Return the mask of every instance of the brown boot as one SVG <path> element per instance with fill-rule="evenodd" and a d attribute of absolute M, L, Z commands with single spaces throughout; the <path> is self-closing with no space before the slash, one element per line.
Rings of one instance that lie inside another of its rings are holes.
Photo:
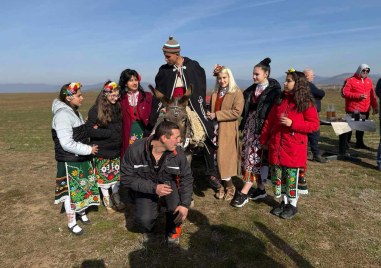
<path fill-rule="evenodd" d="M 220 200 L 221 200 L 223 199 L 225 195 L 225 191 L 223 186 L 220 186 L 217 190 L 216 194 L 215 192 L 215 197 Z"/>
<path fill-rule="evenodd" d="M 233 198 L 235 194 L 235 191 L 236 189 L 234 185 L 229 185 L 231 186 L 227 186 L 226 189 L 226 193 L 224 197 L 224 200 L 229 201 L 231 201 Z"/>

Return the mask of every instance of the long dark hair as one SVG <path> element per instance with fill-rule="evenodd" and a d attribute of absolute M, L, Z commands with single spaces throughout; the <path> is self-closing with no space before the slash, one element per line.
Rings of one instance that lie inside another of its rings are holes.
<path fill-rule="evenodd" d="M 108 94 L 112 93 L 106 93 L 103 88 L 96 99 L 95 106 L 96 106 L 98 111 L 97 120 L 97 124 L 102 127 L 106 127 L 108 123 L 112 122 L 113 121 L 120 121 L 122 118 L 120 104 L 119 100 L 115 104 L 111 104 L 107 99 L 107 94 Z M 121 89 L 118 87 L 111 92 L 118 91 Z M 104 85 L 105 86 L 110 83 L 111 83 L 111 81 L 107 81 Z"/>
<path fill-rule="evenodd" d="M 139 81 L 138 88 L 138 90 L 142 97 L 141 102 L 143 102 L 145 98 L 146 95 L 140 83 L 140 76 L 137 71 L 130 69 L 126 69 L 121 73 L 119 81 L 119 86 L 121 90 L 121 98 L 125 98 L 124 97 L 127 93 L 128 90 L 126 86 L 127 82 L 131 79 L 132 76 L 136 77 Z"/>
<path fill-rule="evenodd" d="M 308 109 L 311 105 L 314 106 L 314 100 L 310 91 L 309 87 L 309 83 L 304 73 L 299 71 L 296 71 L 292 69 L 291 69 L 285 74 L 287 75 L 291 75 L 293 80 L 295 83 L 293 93 L 293 97 L 298 112 L 302 112 Z M 282 95 L 285 96 L 286 92 L 283 92 Z"/>

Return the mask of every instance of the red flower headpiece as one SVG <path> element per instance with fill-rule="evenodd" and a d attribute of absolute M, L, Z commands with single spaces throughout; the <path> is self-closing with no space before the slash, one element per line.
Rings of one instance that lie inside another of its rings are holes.
<path fill-rule="evenodd" d="M 118 86 L 115 82 L 111 81 L 107 81 L 104 85 L 103 90 L 106 93 L 111 93 L 114 89 L 118 88 Z"/>
<path fill-rule="evenodd" d="M 219 64 L 217 64 L 214 66 L 213 75 L 214 76 L 218 76 L 218 73 L 220 73 L 223 67 L 224 66 L 220 66 Z"/>
<path fill-rule="evenodd" d="M 73 82 L 69 84 L 67 89 L 66 91 L 67 95 L 71 96 L 72 95 L 77 93 L 77 91 L 83 86 L 78 82 Z"/>

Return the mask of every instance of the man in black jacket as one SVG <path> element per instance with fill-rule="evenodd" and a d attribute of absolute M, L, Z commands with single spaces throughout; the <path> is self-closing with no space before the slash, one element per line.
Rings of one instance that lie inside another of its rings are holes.
<path fill-rule="evenodd" d="M 186 219 L 192 199 L 193 187 L 193 178 L 191 170 L 184 153 L 177 145 L 180 141 L 180 132 L 179 128 L 175 123 L 164 121 L 157 126 L 157 127 L 154 135 L 140 140 L 129 146 L 122 160 L 121 173 L 121 186 L 136 192 L 135 207 L 135 220 L 143 233 L 152 233 L 158 214 L 158 203 L 160 199 L 164 200 L 167 208 L 166 217 L 166 232 L 168 244 L 178 244 L 181 230 L 181 223 Z"/>
<path fill-rule="evenodd" d="M 318 114 L 321 110 L 321 101 L 324 96 L 325 96 L 325 92 L 322 90 L 316 87 L 312 82 L 314 79 L 314 73 L 312 69 L 306 69 L 303 71 L 306 77 L 309 82 L 309 85 L 310 91 L 315 101 L 316 107 Z M 320 132 L 318 129 L 318 131 L 308 134 L 308 139 L 313 157 L 313 159 L 311 160 L 321 163 L 326 163 L 327 161 L 326 159 L 321 157 L 320 151 L 319 148 L 318 143 L 320 136 Z"/>
<path fill-rule="evenodd" d="M 156 88 L 168 98 L 177 97 L 181 97 L 189 86 L 192 85 L 192 93 L 189 100 L 189 105 L 191 110 L 195 111 L 202 125 L 207 137 L 206 142 L 205 140 L 206 147 L 204 155 L 206 162 L 206 174 L 211 180 L 212 185 L 216 188 L 220 187 L 217 172 L 214 161 L 214 155 L 215 149 L 212 141 L 214 136 L 214 129 L 211 121 L 207 118 L 206 111 L 206 103 L 205 99 L 206 95 L 206 77 L 204 69 L 200 66 L 198 62 L 187 57 L 180 56 L 180 45 L 171 35 L 162 48 L 166 63 L 160 67 L 158 72 L 155 78 Z M 152 130 L 157 121 L 160 109 L 161 109 L 161 104 L 155 97 L 152 102 L 152 111 L 148 128 L 148 130 Z"/>

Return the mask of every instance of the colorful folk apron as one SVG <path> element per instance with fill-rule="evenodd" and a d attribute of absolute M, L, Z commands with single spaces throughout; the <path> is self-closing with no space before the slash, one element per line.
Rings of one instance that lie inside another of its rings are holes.
<path fill-rule="evenodd" d="M 93 205 L 99 205 L 100 200 L 98 187 L 91 161 L 87 161 L 83 162 L 57 162 L 57 172 L 55 194 L 55 204 L 63 202 L 66 198 L 70 197 L 71 207 L 74 212 L 80 212 Z"/>
<path fill-rule="evenodd" d="M 95 175 L 99 187 L 102 188 L 108 189 L 109 188 L 120 180 L 120 158 L 118 157 L 113 159 L 109 159 L 97 157 L 96 156 L 93 160 L 94 163 Z"/>
<path fill-rule="evenodd" d="M 258 179 L 260 179 L 260 171 L 262 164 L 264 156 L 262 147 L 259 141 L 260 135 L 254 134 L 255 128 L 255 121 L 256 111 L 249 112 L 249 114 L 243 130 L 242 150 L 241 153 L 241 162 L 243 178 L 244 181 L 254 183 Z"/>
<path fill-rule="evenodd" d="M 129 143 L 130 145 L 134 143 L 136 140 L 141 139 L 143 138 L 144 128 L 144 124 L 140 121 L 134 121 L 131 126 L 130 138 Z"/>
<path fill-rule="evenodd" d="M 274 190 L 275 197 L 279 197 L 282 195 L 280 194 L 284 194 L 289 198 L 296 198 L 297 196 L 298 182 L 299 172 L 299 168 L 290 168 L 279 166 L 271 166 L 271 178 Z"/>

